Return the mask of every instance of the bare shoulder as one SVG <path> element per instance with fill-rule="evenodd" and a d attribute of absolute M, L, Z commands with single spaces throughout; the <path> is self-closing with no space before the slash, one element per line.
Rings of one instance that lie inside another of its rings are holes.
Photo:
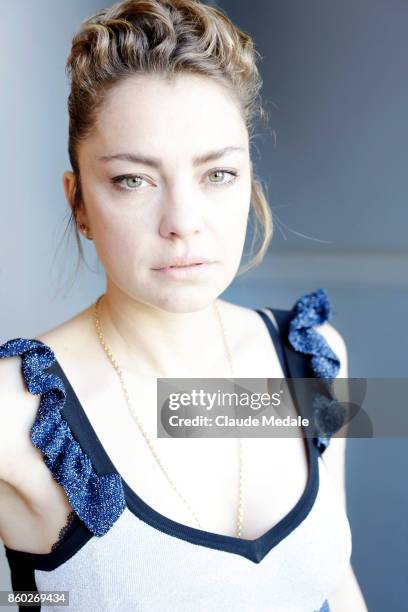
<path fill-rule="evenodd" d="M 246 340 L 251 338 L 259 325 L 259 316 L 253 308 L 249 308 L 228 302 L 219 300 L 226 315 L 240 336 Z M 324 337 L 330 347 L 340 360 L 340 367 L 337 378 L 348 378 L 348 357 L 346 341 L 338 329 L 333 325 L 327 321 L 322 324 L 315 327 L 316 331 Z"/>
<path fill-rule="evenodd" d="M 347 365 L 347 347 L 344 337 L 336 327 L 327 321 L 322 324 L 315 327 L 316 331 L 323 335 L 331 348 L 339 357 L 341 364 L 341 368 L 337 377 L 346 377 Z M 218 300 L 226 316 L 229 317 L 230 321 L 236 325 L 238 329 L 251 333 L 253 329 L 252 323 L 259 320 L 259 315 L 256 313 L 254 308 L 250 308 L 222 300 Z"/>
<path fill-rule="evenodd" d="M 62 353 L 71 354 L 75 353 L 82 349 L 86 346 L 86 338 L 91 335 L 92 328 L 91 325 L 91 306 L 90 306 L 69 319 L 63 322 L 57 326 L 36 336 L 35 339 L 39 340 L 60 354 Z"/>

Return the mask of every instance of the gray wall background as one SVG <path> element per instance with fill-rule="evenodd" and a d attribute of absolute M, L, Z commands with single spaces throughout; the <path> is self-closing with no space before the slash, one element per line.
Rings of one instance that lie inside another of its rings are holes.
<path fill-rule="evenodd" d="M 401 0 L 344 0 L 340 2 L 285 0 L 224 1 L 218 3 L 239 26 L 252 35 L 262 58 L 260 68 L 264 81 L 263 97 L 270 115 L 270 130 L 260 127 L 254 150 L 254 164 L 266 187 L 275 222 L 275 234 L 268 253 L 261 266 L 234 282 L 222 298 L 251 307 L 271 306 L 288 309 L 302 295 L 319 287 L 326 287 L 335 310 L 332 322 L 347 339 L 350 377 L 407 378 L 408 246 L 407 167 L 408 109 L 408 5 Z M 0 1 L 3 24 L 0 59 L 1 93 L 0 101 L 2 182 L 0 260 L 0 343 L 17 336 L 32 337 L 63 322 L 91 303 L 104 289 L 104 280 L 91 244 L 85 245 L 90 269 L 84 269 L 71 289 L 68 285 L 76 263 L 75 242 L 61 243 L 68 213 L 61 182 L 62 173 L 69 168 L 67 149 L 67 85 L 64 69 L 73 33 L 80 21 L 106 4 L 92 0 L 21 0 L 16 4 Z M 353 534 L 352 563 L 371 612 L 405 609 L 408 596 L 406 573 L 406 549 L 408 544 L 406 471 L 408 451 L 407 439 L 349 439 L 347 453 L 347 481 L 348 511 Z M 8 569 L 0 554 L 0 589 L 10 588 Z"/>

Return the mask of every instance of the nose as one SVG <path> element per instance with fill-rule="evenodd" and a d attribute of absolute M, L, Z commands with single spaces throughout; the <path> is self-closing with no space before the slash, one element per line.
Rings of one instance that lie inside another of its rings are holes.
<path fill-rule="evenodd" d="M 191 190 L 183 195 L 178 194 L 177 199 L 168 198 L 163 207 L 160 222 L 160 236 L 167 238 L 176 236 L 183 238 L 201 231 L 203 226 L 203 221 L 201 208 L 196 196 L 192 195 Z"/>

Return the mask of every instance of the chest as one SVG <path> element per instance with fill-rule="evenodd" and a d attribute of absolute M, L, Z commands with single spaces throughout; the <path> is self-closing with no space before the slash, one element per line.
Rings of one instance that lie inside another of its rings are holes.
<path fill-rule="evenodd" d="M 125 375 L 125 380 L 135 413 L 152 444 L 162 466 L 158 464 L 127 405 L 120 381 L 109 363 L 105 363 L 105 372 L 90 367 L 94 360 L 87 358 L 82 367 L 56 346 L 55 352 L 98 439 L 120 475 L 139 497 L 156 511 L 175 521 L 197 527 L 190 509 L 196 513 L 202 529 L 220 534 L 235 535 L 239 497 L 240 458 L 237 438 L 169 439 L 157 438 L 157 413 L 156 380 Z M 256 539 L 287 515 L 301 497 L 308 479 L 308 456 L 306 442 L 302 437 L 276 438 L 242 438 L 243 516 L 242 537 Z M 234 376 L 246 378 L 283 378 L 284 374 L 268 331 L 262 321 L 256 317 L 245 335 L 236 334 L 234 349 Z M 48 500 L 52 500 L 53 515 L 58 517 L 58 525 L 62 526 L 69 507 L 66 497 L 41 460 L 38 471 L 43 477 L 43 483 L 34 489 L 27 483 L 26 491 L 41 517 L 44 542 L 54 542 L 57 529 L 56 523 L 49 529 L 50 521 Z M 214 372 L 208 372 L 207 376 L 230 376 L 214 363 Z M 293 415 L 297 414 L 292 404 Z"/>
<path fill-rule="evenodd" d="M 178 522 L 197 527 L 191 509 L 196 514 L 203 530 L 235 536 L 239 496 L 240 456 L 238 438 L 157 438 L 157 411 L 156 380 L 134 380 L 124 376 L 134 412 L 160 460 L 160 467 L 127 404 L 119 380 L 108 389 L 87 399 L 81 404 L 87 408 L 87 415 L 104 448 L 118 471 L 133 491 L 155 510 Z M 309 473 L 306 441 L 301 437 L 269 438 L 242 438 L 243 523 L 242 536 L 251 539 L 259 537 L 285 516 L 296 504 L 305 489 Z M 280 378 L 284 376 L 272 344 L 261 337 L 255 342 L 246 342 L 246 351 L 236 351 L 236 377 Z M 292 402 L 290 410 L 294 417 L 297 413 Z"/>
<path fill-rule="evenodd" d="M 238 438 L 218 439 L 151 439 L 156 455 L 160 461 L 160 466 L 142 436 L 135 428 L 129 427 L 126 436 L 122 436 L 122 446 L 118 449 L 117 438 L 105 436 L 104 446 L 118 471 L 134 492 L 156 511 L 178 522 L 220 534 L 235 535 L 239 497 L 239 476 L 242 468 L 243 537 L 253 539 L 259 537 L 288 514 L 300 498 L 306 486 L 308 475 L 307 452 L 303 438 L 241 438 L 241 451 Z M 197 515 L 200 525 L 195 522 L 192 511 Z"/>

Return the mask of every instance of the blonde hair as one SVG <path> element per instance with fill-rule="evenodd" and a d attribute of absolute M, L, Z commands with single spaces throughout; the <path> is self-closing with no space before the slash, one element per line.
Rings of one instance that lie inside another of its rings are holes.
<path fill-rule="evenodd" d="M 81 181 L 78 159 L 78 146 L 92 131 L 107 93 L 119 82 L 134 74 L 159 74 L 168 80 L 180 73 L 191 73 L 205 76 L 215 80 L 232 92 L 237 100 L 251 139 L 255 118 L 267 119 L 267 114 L 260 101 L 261 78 L 256 65 L 257 52 L 250 36 L 236 27 L 220 9 L 212 7 L 195 0 L 125 0 L 98 12 L 81 23 L 73 39 L 71 52 L 67 61 L 66 70 L 71 82 L 71 90 L 68 100 L 69 122 L 69 158 L 76 178 L 72 206 L 72 213 L 68 223 L 73 223 L 80 257 L 85 259 L 76 221 L 76 214 L 82 202 Z M 260 248 L 252 259 L 238 274 L 242 274 L 261 262 L 267 249 L 273 233 L 272 216 L 261 182 L 252 171 L 251 206 L 261 230 L 262 239 Z M 258 226 L 255 225 L 251 248 L 251 252 L 258 236 Z"/>

